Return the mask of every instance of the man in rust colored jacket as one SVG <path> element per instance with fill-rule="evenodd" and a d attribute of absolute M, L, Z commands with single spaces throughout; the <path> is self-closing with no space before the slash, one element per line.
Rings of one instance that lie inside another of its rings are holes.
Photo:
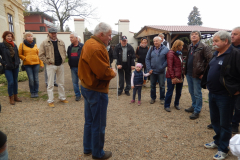
<path fill-rule="evenodd" d="M 112 31 L 110 26 L 108 24 L 101 22 L 96 27 L 94 31 L 94 35 L 84 44 L 79 61 L 78 70 L 78 75 L 81 82 L 81 88 L 82 94 L 84 98 L 85 115 L 84 136 L 83 140 L 84 152 L 85 155 L 89 155 L 92 154 L 92 159 L 109 159 L 113 154 L 109 151 L 103 151 L 104 143 L 105 131 L 106 123 L 106 119 L 108 100 L 108 96 L 109 86 L 110 80 L 116 76 L 116 70 L 111 69 L 109 63 L 109 57 L 108 52 L 106 48 L 108 43 L 111 39 L 111 35 Z"/>

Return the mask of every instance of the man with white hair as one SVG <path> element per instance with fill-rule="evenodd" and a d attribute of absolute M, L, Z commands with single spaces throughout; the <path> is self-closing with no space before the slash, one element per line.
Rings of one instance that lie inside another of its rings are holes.
<path fill-rule="evenodd" d="M 165 37 L 163 33 L 159 33 L 159 35 L 158 35 L 162 40 L 162 44 L 164 45 L 169 49 L 170 49 L 169 44 L 164 38 Z"/>
<path fill-rule="evenodd" d="M 211 123 L 216 134 L 213 138 L 215 141 L 205 144 L 205 148 L 218 148 L 218 152 L 214 155 L 213 159 L 219 160 L 224 159 L 227 157 L 229 142 L 232 135 L 231 124 L 232 121 L 234 97 L 240 94 L 240 63 L 239 65 L 240 58 L 240 50 L 236 48 L 231 45 L 231 38 L 230 33 L 224 31 L 220 31 L 215 33 L 213 37 L 213 48 L 216 50 L 213 55 L 202 78 L 201 85 L 204 88 L 209 90 L 209 104 Z"/>
<path fill-rule="evenodd" d="M 68 46 L 67 55 L 69 60 L 68 61 L 69 67 L 70 65 L 72 80 L 73 86 L 76 98 L 74 99 L 77 101 L 79 101 L 81 98 L 81 93 L 79 87 L 78 69 L 78 64 L 80 56 L 82 50 L 83 44 L 78 41 L 78 37 L 77 33 L 73 32 L 70 35 L 70 37 L 71 45 Z"/>
<path fill-rule="evenodd" d="M 116 76 L 116 70 L 110 68 L 108 52 L 106 48 L 111 38 L 112 29 L 107 23 L 101 22 L 95 27 L 93 37 L 92 35 L 90 39 L 86 41 L 82 49 L 79 61 L 78 70 L 78 75 L 81 82 L 81 88 L 82 94 L 84 98 L 84 105 L 85 109 L 84 111 L 85 115 L 84 134 L 83 142 L 84 150 L 84 154 L 88 155 L 92 154 L 92 159 L 109 159 L 113 154 L 109 151 L 103 151 L 105 132 L 107 111 L 109 86 L 110 80 Z"/>
<path fill-rule="evenodd" d="M 157 36 L 153 38 L 154 44 L 154 46 L 149 49 L 145 60 L 146 64 L 147 71 L 150 72 L 151 91 L 150 96 L 151 94 L 151 99 L 150 104 L 151 104 L 155 103 L 156 95 L 156 84 L 157 80 L 159 82 L 160 96 L 160 104 L 162 105 L 164 104 L 165 96 L 165 69 L 167 66 L 167 59 L 166 54 L 167 54 L 169 50 L 165 45 L 161 44 L 162 39 L 158 36 Z"/>

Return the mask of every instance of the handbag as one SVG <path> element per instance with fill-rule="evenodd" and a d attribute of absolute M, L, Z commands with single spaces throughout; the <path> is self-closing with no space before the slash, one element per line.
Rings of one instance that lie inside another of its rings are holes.
<path fill-rule="evenodd" d="M 25 71 L 26 70 L 24 64 L 23 66 L 23 62 L 21 66 L 21 71 Z M 23 49 L 24 41 L 22 44 L 22 50 L 24 56 L 24 50 Z"/>
<path fill-rule="evenodd" d="M 181 76 L 181 79 L 176 78 L 176 83 L 183 83 L 183 78 Z"/>

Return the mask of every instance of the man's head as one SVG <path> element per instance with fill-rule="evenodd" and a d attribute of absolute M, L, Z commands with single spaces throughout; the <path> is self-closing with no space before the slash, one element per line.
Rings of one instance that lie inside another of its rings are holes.
<path fill-rule="evenodd" d="M 240 45 L 240 27 L 237 27 L 233 29 L 231 35 L 231 40 L 234 46 L 236 46 Z"/>
<path fill-rule="evenodd" d="M 120 41 L 120 42 L 123 47 L 126 46 L 128 41 L 126 36 L 122 36 L 121 40 Z"/>
<path fill-rule="evenodd" d="M 107 47 L 108 44 L 110 40 L 111 42 L 112 37 L 111 39 L 112 30 L 111 26 L 104 22 L 100 22 L 95 28 L 94 31 L 94 35 L 100 39 Z"/>
<path fill-rule="evenodd" d="M 161 45 L 162 40 L 159 36 L 155 36 L 157 37 L 154 37 L 153 42 L 154 42 L 154 46 L 157 48 L 159 48 Z"/>
<path fill-rule="evenodd" d="M 148 42 L 147 38 L 145 37 L 141 39 L 141 41 L 140 46 L 144 48 L 147 46 Z"/>
<path fill-rule="evenodd" d="M 214 49 L 220 52 L 224 50 L 230 46 L 231 42 L 231 36 L 229 32 L 223 31 L 219 31 L 213 35 L 213 49 Z"/>
<path fill-rule="evenodd" d="M 50 28 L 49 30 L 49 34 L 47 35 L 51 38 L 49 39 L 56 40 L 57 38 L 57 30 L 54 28 Z"/>
<path fill-rule="evenodd" d="M 162 40 L 163 41 L 165 36 L 164 35 L 163 33 L 159 33 L 159 35 L 158 35 Z"/>
<path fill-rule="evenodd" d="M 73 32 L 70 34 L 70 39 L 71 43 L 76 45 L 77 43 L 78 45 L 78 37 L 77 33 Z"/>
<path fill-rule="evenodd" d="M 192 31 L 190 34 L 190 38 L 192 43 L 198 43 L 200 41 L 201 37 L 201 32 L 196 30 Z"/>

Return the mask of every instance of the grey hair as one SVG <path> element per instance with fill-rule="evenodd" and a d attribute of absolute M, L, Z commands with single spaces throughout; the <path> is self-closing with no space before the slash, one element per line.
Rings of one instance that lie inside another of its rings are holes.
<path fill-rule="evenodd" d="M 158 39 L 161 41 L 162 40 L 161 37 L 157 36 L 156 35 L 153 39 L 153 40 L 157 38 Z"/>
<path fill-rule="evenodd" d="M 70 35 L 72 35 L 76 38 L 78 38 L 78 34 L 75 32 L 71 32 Z"/>
<path fill-rule="evenodd" d="M 79 35 L 78 38 L 79 42 L 81 42 L 81 37 Z"/>
<path fill-rule="evenodd" d="M 198 34 L 201 40 L 201 32 L 197 30 L 193 30 L 190 34 L 190 40 L 191 38 L 192 33 L 198 33 Z"/>
<path fill-rule="evenodd" d="M 100 34 L 101 33 L 105 34 L 104 35 L 110 31 L 111 30 L 112 30 L 111 26 L 108 24 L 104 22 L 100 22 L 95 28 L 93 34 L 96 36 Z"/>
<path fill-rule="evenodd" d="M 158 37 L 159 36 L 165 37 L 163 33 L 159 33 Z"/>
<path fill-rule="evenodd" d="M 231 36 L 229 32 L 225 31 L 220 31 L 216 32 L 213 36 L 213 38 L 217 36 L 221 39 L 219 40 L 226 41 L 227 38 L 228 40 L 228 44 L 231 44 Z"/>
<path fill-rule="evenodd" d="M 232 31 L 237 29 L 238 30 L 240 31 L 240 26 L 238 27 L 233 28 L 233 30 Z"/>
<path fill-rule="evenodd" d="M 33 33 L 31 32 L 25 32 L 24 37 L 25 41 L 28 35 L 32 35 L 33 37 Z"/>

